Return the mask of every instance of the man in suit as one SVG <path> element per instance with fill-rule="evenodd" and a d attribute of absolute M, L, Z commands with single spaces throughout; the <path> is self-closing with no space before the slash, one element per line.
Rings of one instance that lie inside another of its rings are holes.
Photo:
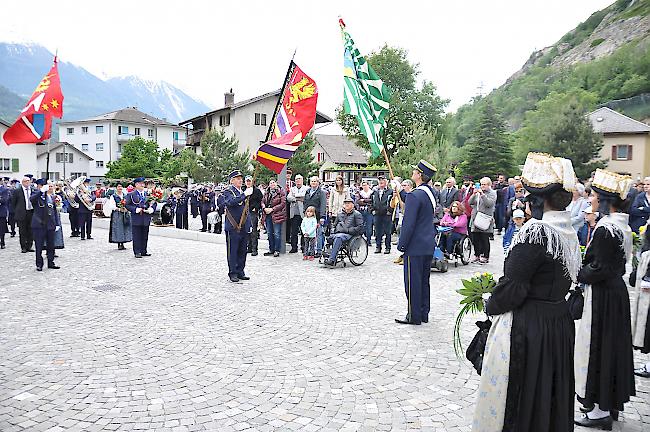
<path fill-rule="evenodd" d="M 132 216 L 131 223 L 132 227 L 133 247 L 135 258 L 141 258 L 144 256 L 151 256 L 147 249 L 149 229 L 152 216 L 157 204 L 156 202 L 147 203 L 147 193 L 144 187 L 145 183 L 144 176 L 134 179 L 135 187 L 133 191 L 126 195 L 125 202 L 125 207 L 130 211 Z"/>
<path fill-rule="evenodd" d="M 258 256 L 259 227 L 259 223 L 261 210 L 261 205 L 263 197 L 261 190 L 255 185 L 252 176 L 246 176 L 244 190 L 252 187 L 253 191 L 249 199 L 249 214 L 251 222 L 251 233 L 249 236 L 247 251 L 251 253 L 252 256 Z"/>
<path fill-rule="evenodd" d="M 7 224 L 9 213 L 10 200 L 11 196 L 11 192 L 8 187 L 7 184 L 10 179 L 9 177 L 4 177 L 0 179 L 0 249 L 5 249 L 5 237 L 7 230 Z"/>
<path fill-rule="evenodd" d="M 17 223 L 19 230 L 19 239 L 22 253 L 34 252 L 33 246 L 33 237 L 31 225 L 33 212 L 33 206 L 30 199 L 32 191 L 31 184 L 31 179 L 26 175 L 21 182 L 21 186 L 13 191 L 11 202 L 14 209 L 14 217 Z"/>
<path fill-rule="evenodd" d="M 50 269 L 59 269 L 60 267 L 54 264 L 55 252 L 55 232 L 61 228 L 58 213 L 55 207 L 54 190 L 53 184 L 47 184 L 46 179 L 38 179 L 36 182 L 38 189 L 33 192 L 30 197 L 30 201 L 34 210 L 31 220 L 31 226 L 34 237 L 36 249 L 36 269 L 41 272 L 44 264 L 42 254 L 43 249 L 46 243 L 48 267 Z"/>
<path fill-rule="evenodd" d="M 398 250 L 404 253 L 404 277 L 405 291 L 408 303 L 408 311 L 405 318 L 394 319 L 397 323 L 419 325 L 423 322 L 427 324 L 430 307 L 430 288 L 429 281 L 435 244 L 434 212 L 436 207 L 436 203 L 432 188 L 427 184 L 436 171 L 435 167 L 422 159 L 414 169 L 412 175 L 416 188 L 407 196 L 406 211 L 403 218 L 401 232 L 398 244 Z"/>
<path fill-rule="evenodd" d="M 459 191 L 456 186 L 456 182 L 454 178 L 450 176 L 445 182 L 445 186 L 440 192 L 440 199 L 444 212 L 449 212 L 450 207 L 453 202 L 459 200 Z"/>
<path fill-rule="evenodd" d="M 92 210 L 88 208 L 84 203 L 81 196 L 78 194 L 75 195 L 75 200 L 79 205 L 77 213 L 78 215 L 78 224 L 80 231 L 81 240 L 87 239 L 91 240 L 94 238 L 91 236 L 92 226 L 92 214 L 94 207 L 94 203 L 96 199 L 96 193 L 91 193 L 89 188 L 91 180 L 87 177 L 83 183 L 83 191 L 86 198 L 90 201 Z"/>
<path fill-rule="evenodd" d="M 231 282 L 237 282 L 251 279 L 245 273 L 248 240 L 251 232 L 251 220 L 248 211 L 249 205 L 246 205 L 246 198 L 251 196 L 254 191 L 254 187 L 249 187 L 242 191 L 243 176 L 239 170 L 235 170 L 228 175 L 230 186 L 219 196 L 218 207 L 224 209 L 225 217 L 225 223 L 224 228 L 226 236 L 227 246 L 228 274 Z"/>
<path fill-rule="evenodd" d="M 376 248 L 375 253 L 382 253 L 382 236 L 384 239 L 385 249 L 384 254 L 390 254 L 391 246 L 392 220 L 392 208 L 390 207 L 393 191 L 387 187 L 387 180 L 384 176 L 380 176 L 378 188 L 373 192 L 372 199 L 372 205 L 376 235 Z"/>

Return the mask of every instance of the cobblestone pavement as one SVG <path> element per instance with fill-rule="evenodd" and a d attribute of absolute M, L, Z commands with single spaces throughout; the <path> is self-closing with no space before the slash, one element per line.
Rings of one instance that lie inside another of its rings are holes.
<path fill-rule="evenodd" d="M 327 270 L 298 256 L 250 257 L 247 271 L 252 280 L 238 285 L 227 281 L 224 245 L 155 237 L 150 238 L 151 257 L 135 261 L 130 250 L 120 251 L 107 243 L 107 230 L 96 229 L 92 241 L 66 238 L 66 249 L 59 251 L 61 270 L 35 271 L 32 254 L 19 254 L 18 238 L 8 239 L 8 249 L 1 251 L 0 324 L 0 431 L 74 431 L 127 430 L 209 431 L 272 430 L 330 431 L 377 430 L 469 431 L 479 378 L 468 363 L 457 360 L 453 352 L 451 332 L 458 301 L 458 280 L 479 270 L 500 272 L 503 255 L 493 242 L 493 262 L 486 266 L 451 267 L 447 274 L 432 273 L 432 313 L 429 324 L 402 327 L 392 321 L 405 313 L 401 267 L 392 263 L 396 252 L 390 256 L 370 254 L 364 266 Z M 637 379 L 637 395 L 616 424 L 616 430 L 637 431 L 650 430 L 650 381 Z M 467 319 L 464 335 L 467 344 L 474 332 L 472 319 Z"/>

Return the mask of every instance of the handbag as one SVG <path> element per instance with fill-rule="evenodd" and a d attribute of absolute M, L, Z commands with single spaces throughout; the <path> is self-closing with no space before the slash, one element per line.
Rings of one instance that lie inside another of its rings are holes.
<path fill-rule="evenodd" d="M 567 306 L 568 304 L 570 314 L 573 320 L 580 320 L 582 317 L 584 305 L 584 297 L 583 292 L 584 290 L 581 284 L 578 284 L 575 289 L 570 291 L 570 294 L 567 300 Z"/>
<path fill-rule="evenodd" d="M 487 231 L 492 223 L 492 217 L 478 210 L 480 206 L 480 197 L 477 201 L 477 212 L 474 221 L 474 227 L 481 231 Z"/>
<path fill-rule="evenodd" d="M 466 357 L 472 364 L 479 375 L 481 375 L 482 363 L 487 340 L 492 323 L 489 318 L 484 321 L 477 321 L 476 325 L 479 329 L 466 350 Z"/>

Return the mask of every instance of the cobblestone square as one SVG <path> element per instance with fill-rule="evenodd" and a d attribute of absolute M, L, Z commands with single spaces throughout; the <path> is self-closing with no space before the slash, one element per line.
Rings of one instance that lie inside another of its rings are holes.
<path fill-rule="evenodd" d="M 135 260 L 129 246 L 124 252 L 107 243 L 107 230 L 95 228 L 93 241 L 66 238 L 66 248 L 58 252 L 61 269 L 36 272 L 32 254 L 20 254 L 18 237 L 10 239 L 1 254 L 0 315 L 0 431 L 120 431 L 143 430 L 172 431 L 371 431 L 376 430 L 469 431 L 479 378 L 467 361 L 458 361 L 452 347 L 453 320 L 458 309 L 458 281 L 480 270 L 500 274 L 503 256 L 498 235 L 492 245 L 493 256 L 491 264 L 450 267 L 448 274 L 431 273 L 432 314 L 429 323 L 421 326 L 401 326 L 392 321 L 406 312 L 401 266 L 392 263 L 396 250 L 389 256 L 371 254 L 361 267 L 326 269 L 313 262 L 302 261 L 299 255 L 248 257 L 248 282 L 233 284 L 227 280 L 225 242 L 209 243 L 151 236 L 149 250 L 154 256 Z M 615 431 L 650 431 L 650 381 L 637 378 L 637 394 L 615 425 Z M 473 319 L 467 319 L 463 333 L 466 345 L 474 334 Z M 261 252 L 266 251 L 266 242 L 261 239 Z"/>

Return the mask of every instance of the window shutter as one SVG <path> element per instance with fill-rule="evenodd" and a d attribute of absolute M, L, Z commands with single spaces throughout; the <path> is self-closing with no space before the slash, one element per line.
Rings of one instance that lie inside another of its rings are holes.
<path fill-rule="evenodd" d="M 12 172 L 18 172 L 19 170 L 19 159 L 15 158 L 17 159 L 11 159 L 11 168 Z"/>
<path fill-rule="evenodd" d="M 72 153 L 68 153 L 68 163 L 73 163 L 73 155 Z"/>
<path fill-rule="evenodd" d="M 613 145 L 612 148 L 611 156 L 611 160 L 616 160 L 617 158 L 617 146 L 615 145 Z"/>
<path fill-rule="evenodd" d="M 632 145 L 628 145 L 628 156 L 627 160 L 632 160 L 633 158 L 633 147 Z"/>

